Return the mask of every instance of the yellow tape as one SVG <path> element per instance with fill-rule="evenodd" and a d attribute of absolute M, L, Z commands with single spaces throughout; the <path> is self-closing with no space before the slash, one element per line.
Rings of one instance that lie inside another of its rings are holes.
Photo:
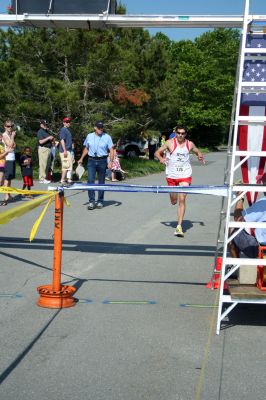
<path fill-rule="evenodd" d="M 45 213 L 50 205 L 54 199 L 54 197 L 51 197 L 45 206 L 42 212 L 38 218 L 35 222 L 31 230 L 29 239 L 30 241 L 31 242 L 34 238 L 36 234 L 40 224 L 45 214 Z"/>
<path fill-rule="evenodd" d="M 68 200 L 64 197 L 64 202 L 69 208 L 70 206 L 70 204 Z"/>
<path fill-rule="evenodd" d="M 30 233 L 30 237 L 29 240 L 31 241 L 34 239 L 35 235 L 36 234 L 40 224 L 45 214 L 45 213 L 50 205 L 54 199 L 55 198 L 50 198 L 48 202 L 45 206 L 42 212 L 38 218 L 35 222 Z M 70 203 L 68 202 L 66 198 L 64 198 L 64 201 L 67 206 L 70 207 Z"/>
<path fill-rule="evenodd" d="M 36 234 L 40 224 L 48 208 L 51 204 L 58 193 L 57 191 L 31 191 L 13 188 L 11 187 L 0 187 L 0 193 L 6 193 L 11 194 L 9 193 L 24 194 L 43 194 L 43 196 L 39 197 L 13 208 L 2 212 L 0 212 L 0 225 L 5 224 L 19 217 L 36 208 L 48 200 L 48 201 L 43 210 L 38 218 L 35 222 L 31 230 L 29 240 L 32 241 Z M 67 206 L 70 206 L 70 204 L 65 197 L 64 201 Z"/>
<path fill-rule="evenodd" d="M 43 203 L 52 198 L 53 200 L 57 193 L 50 193 L 27 202 L 18 206 L 2 212 L 0 214 L 0 224 L 5 224 L 23 215 L 39 206 Z"/>
<path fill-rule="evenodd" d="M 55 192 L 47 191 L 46 189 L 46 191 L 24 190 L 11 187 L 6 187 L 2 186 L 1 188 L 0 186 L 0 193 L 5 193 L 12 194 L 10 193 L 23 194 L 39 194 L 37 195 L 44 194 L 50 194 Z M 56 190 L 55 193 L 57 193 Z"/>

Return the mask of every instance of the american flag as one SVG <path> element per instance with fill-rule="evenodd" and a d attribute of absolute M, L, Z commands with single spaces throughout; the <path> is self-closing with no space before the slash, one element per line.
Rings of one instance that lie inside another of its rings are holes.
<path fill-rule="evenodd" d="M 246 48 L 254 48 L 258 49 L 258 53 L 252 54 L 246 53 L 247 57 L 248 56 L 252 58 L 245 60 L 244 64 L 243 79 L 242 77 L 243 82 L 247 82 L 262 83 L 262 85 L 266 83 L 266 54 L 260 54 L 259 51 L 262 48 L 266 48 L 266 35 L 256 35 L 256 36 L 249 34 L 247 37 Z M 257 106 L 261 105 L 265 107 L 266 103 L 266 87 L 261 86 L 257 87 L 248 87 L 255 93 L 242 93 L 241 104 L 252 105 Z"/>
<path fill-rule="evenodd" d="M 244 62 L 244 67 L 242 81 L 247 82 L 261 83 L 261 86 L 254 86 L 244 87 L 247 91 L 246 93 L 242 93 L 241 100 L 240 115 L 245 116 L 266 116 L 266 54 L 261 54 L 259 49 L 266 48 L 266 34 L 256 35 L 249 34 L 247 37 L 246 48 L 258 49 L 258 53 L 246 53 L 247 58 Z M 239 150 L 261 151 L 266 151 L 266 126 L 259 124 L 257 125 L 253 124 L 247 126 L 243 125 L 239 126 L 238 137 Z M 241 166 L 242 170 L 243 183 L 257 183 L 257 176 L 263 174 L 266 160 L 264 157 L 251 157 Z M 251 204 L 256 201 L 257 193 L 250 193 L 247 194 L 248 202 Z"/>

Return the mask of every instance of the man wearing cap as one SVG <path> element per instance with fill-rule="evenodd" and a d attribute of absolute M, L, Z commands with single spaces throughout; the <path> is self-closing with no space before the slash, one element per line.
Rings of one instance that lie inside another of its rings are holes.
<path fill-rule="evenodd" d="M 61 179 L 60 183 L 65 184 L 66 180 L 67 171 L 72 171 L 73 165 L 71 153 L 72 147 L 72 135 L 69 128 L 71 122 L 71 118 L 67 117 L 66 116 L 63 120 L 63 127 L 60 129 L 59 136 L 60 141 L 59 146 L 59 152 L 62 166 Z"/>
<path fill-rule="evenodd" d="M 111 169 L 111 163 L 113 162 L 114 158 L 113 144 L 111 136 L 104 131 L 104 127 L 103 122 L 97 121 L 94 128 L 94 132 L 88 134 L 83 144 L 84 146 L 83 152 L 80 159 L 78 160 L 78 164 L 82 164 L 84 158 L 88 153 L 88 184 L 95 184 L 96 173 L 97 171 L 98 179 L 98 184 L 105 184 L 105 176 L 107 167 Z M 98 200 L 95 205 L 95 191 L 89 190 L 88 193 L 89 199 L 88 210 L 93 210 L 95 207 L 99 209 L 103 208 L 104 191 L 98 191 Z M 109 155 L 109 162 L 107 166 L 107 160 L 107 159 Z"/>
<path fill-rule="evenodd" d="M 50 181 L 46 179 L 48 174 L 51 162 L 51 150 L 52 146 L 53 136 L 49 135 L 47 124 L 46 120 L 41 120 L 40 123 L 40 128 L 37 133 L 38 142 L 38 146 L 39 168 L 39 182 L 42 183 L 46 184 L 50 183 Z"/>

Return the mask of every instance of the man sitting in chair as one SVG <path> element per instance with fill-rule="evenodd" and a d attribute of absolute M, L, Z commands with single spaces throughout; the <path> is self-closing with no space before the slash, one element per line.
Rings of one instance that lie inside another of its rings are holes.
<path fill-rule="evenodd" d="M 238 258 L 241 251 L 249 258 L 257 258 L 258 256 L 259 245 L 266 245 L 266 228 L 256 228 L 254 231 L 254 236 L 250 234 L 244 229 L 238 233 L 230 243 L 229 248 L 231 257 Z M 255 202 L 254 204 L 245 210 L 244 210 L 243 206 L 244 198 L 240 199 L 236 204 L 236 207 L 234 211 L 234 221 L 257 222 L 265 222 L 266 227 L 266 197 L 264 197 Z M 266 184 L 266 172 L 260 179 L 265 186 Z"/>

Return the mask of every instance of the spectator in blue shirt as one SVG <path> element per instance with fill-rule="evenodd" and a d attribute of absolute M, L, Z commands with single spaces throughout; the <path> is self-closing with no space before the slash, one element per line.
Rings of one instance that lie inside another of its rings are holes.
<path fill-rule="evenodd" d="M 175 138 L 176 136 L 176 130 L 175 132 L 176 127 L 174 127 L 172 132 L 169 136 L 169 139 Z"/>
<path fill-rule="evenodd" d="M 94 184 L 96 177 L 96 172 L 98 176 L 98 184 L 105 184 L 105 177 L 107 166 L 111 169 L 114 158 L 113 144 L 111 136 L 104 131 L 104 127 L 103 122 L 97 121 L 94 128 L 94 132 L 88 134 L 83 144 L 84 148 L 81 157 L 78 161 L 78 164 L 82 164 L 84 158 L 88 153 L 88 184 Z M 97 203 L 95 203 L 95 191 L 89 189 L 88 193 L 89 199 L 88 210 L 93 210 L 95 207 L 99 209 L 103 208 L 104 191 L 99 191 Z M 109 155 L 109 159 L 107 163 L 107 161 Z"/>

